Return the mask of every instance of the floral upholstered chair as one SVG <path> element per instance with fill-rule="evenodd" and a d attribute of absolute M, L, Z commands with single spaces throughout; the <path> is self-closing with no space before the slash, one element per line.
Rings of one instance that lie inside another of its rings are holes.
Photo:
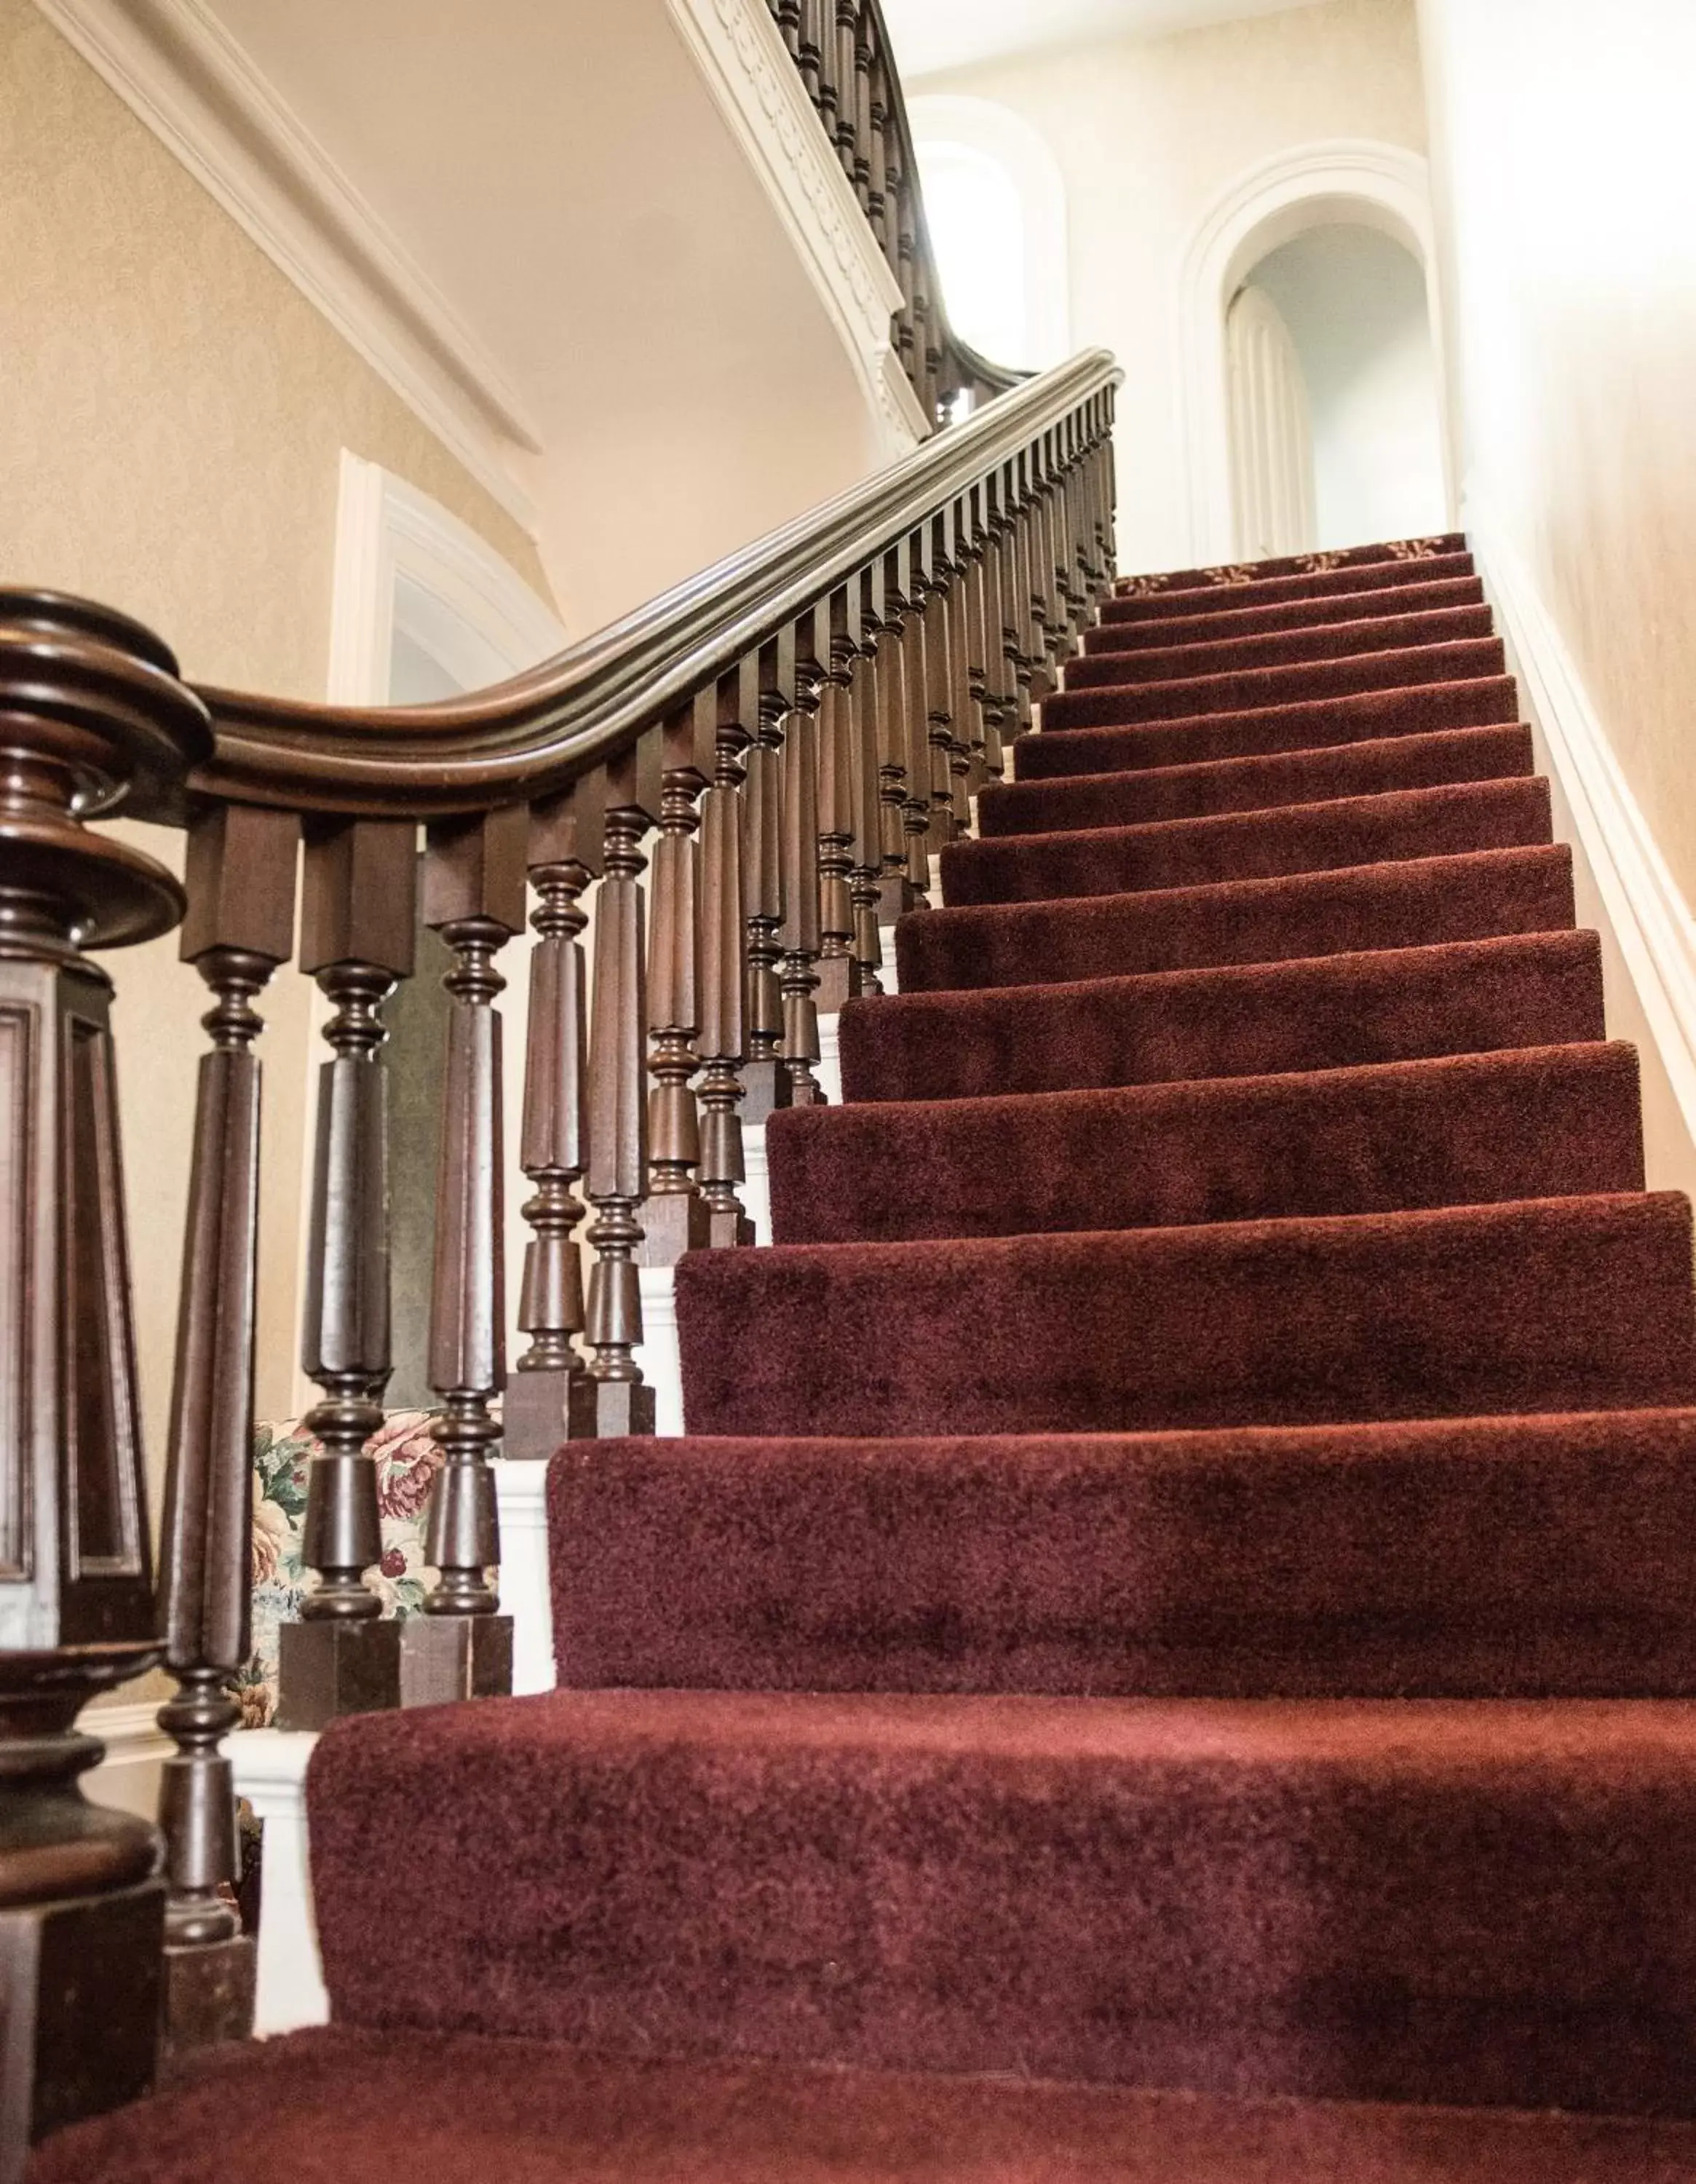
<path fill-rule="evenodd" d="M 254 1505 L 252 1551 L 253 1652 L 232 1685 L 247 1729 L 267 1727 L 274 1719 L 277 1702 L 280 1624 L 297 1618 L 309 1582 L 301 1552 L 309 1464 L 320 1446 L 297 1421 L 256 1425 L 254 1440 Z M 366 1447 L 375 1458 L 383 1552 L 375 1579 L 386 1617 L 403 1618 L 419 1609 L 433 1573 L 425 1568 L 423 1543 L 430 1495 L 442 1457 L 429 1430 L 431 1413 L 406 1410 L 392 1413 Z"/>

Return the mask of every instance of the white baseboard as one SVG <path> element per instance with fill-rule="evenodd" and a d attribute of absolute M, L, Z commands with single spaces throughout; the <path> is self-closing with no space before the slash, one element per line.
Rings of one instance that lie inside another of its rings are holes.
<path fill-rule="evenodd" d="M 1638 1044 L 1643 1069 L 1646 1153 L 1650 1187 L 1690 1189 L 1696 1181 L 1696 922 L 1651 833 L 1564 640 L 1529 572 L 1485 509 L 1468 506 L 1469 536 L 1519 683 L 1523 710 L 1541 744 L 1538 759 L 1549 774 L 1554 794 L 1556 835 L 1573 846 L 1579 922 L 1601 933 L 1606 961 L 1610 1034 Z"/>
<path fill-rule="evenodd" d="M 158 1729 L 156 1718 L 160 1701 L 87 1708 L 79 1718 L 78 1729 L 101 1740 L 106 1749 L 102 1761 L 82 1779 L 83 1791 L 96 1802 L 114 1807 L 153 1821 L 157 1819 L 160 1768 L 175 1748 L 171 1739 Z"/>

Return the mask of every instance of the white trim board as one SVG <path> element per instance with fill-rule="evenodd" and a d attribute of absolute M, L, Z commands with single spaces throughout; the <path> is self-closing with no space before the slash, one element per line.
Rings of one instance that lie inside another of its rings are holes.
<path fill-rule="evenodd" d="M 714 101 L 781 219 L 883 426 L 890 458 L 909 453 L 932 429 L 919 398 L 890 345 L 891 320 L 902 305 L 902 293 L 765 0 L 668 0 L 670 14 Z"/>
<path fill-rule="evenodd" d="M 1576 666 L 1533 580 L 1485 505 L 1467 502 L 1468 534 L 1520 687 L 1523 710 L 1541 740 L 1556 797 L 1556 834 L 1573 844 L 1579 922 L 1599 929 L 1607 956 L 1609 1032 L 1638 1045 L 1643 1074 L 1646 1155 L 1650 1187 L 1689 1189 L 1696 1180 L 1696 922 L 1628 785 Z"/>
<path fill-rule="evenodd" d="M 42 14 L 142 122 L 515 521 L 533 532 L 536 511 L 514 471 L 514 455 L 540 449 L 539 434 L 500 366 L 202 0 L 35 0 Z"/>

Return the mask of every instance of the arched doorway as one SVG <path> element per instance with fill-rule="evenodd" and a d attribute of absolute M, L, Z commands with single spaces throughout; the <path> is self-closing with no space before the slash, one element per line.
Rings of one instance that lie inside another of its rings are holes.
<path fill-rule="evenodd" d="M 1220 195 L 1193 238 L 1181 268 L 1182 389 L 1193 559 L 1204 564 L 1237 557 L 1238 499 L 1229 328 L 1232 309 L 1246 285 L 1259 286 L 1287 326 L 1304 295 L 1315 301 L 1315 321 L 1323 317 L 1324 264 L 1272 264 L 1287 247 L 1330 231 L 1365 231 L 1395 247 L 1411 264 L 1412 292 L 1423 308 L 1421 340 L 1434 414 L 1435 472 L 1424 500 L 1409 494 L 1404 504 L 1426 511 L 1410 532 L 1441 528 L 1451 519 L 1454 495 L 1443 384 L 1440 310 L 1432 270 L 1434 255 L 1426 164 L 1418 155 L 1395 146 L 1348 141 L 1300 147 L 1245 173 Z M 1314 547 L 1338 517 L 1338 493 L 1322 496 L 1315 476 Z M 1337 258 L 1335 236 L 1308 247 L 1307 258 Z M 1343 367 L 1335 354 L 1326 395 L 1336 397 Z M 1387 499 L 1356 494 L 1355 507 L 1381 509 Z M 1262 266 L 1272 268 L 1268 281 L 1253 281 Z M 1374 536 L 1392 535 L 1400 526 L 1393 522 Z"/>

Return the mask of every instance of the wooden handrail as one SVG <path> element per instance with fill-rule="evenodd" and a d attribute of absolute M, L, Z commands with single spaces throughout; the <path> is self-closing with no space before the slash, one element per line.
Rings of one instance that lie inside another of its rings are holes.
<path fill-rule="evenodd" d="M 626 750 L 642 733 L 934 516 L 1122 378 L 1110 353 L 1095 349 L 1026 382 L 901 460 L 720 561 L 536 668 L 470 696 L 408 708 L 339 708 L 201 687 L 215 731 L 214 756 L 190 777 L 195 796 L 353 816 L 422 817 L 474 812 L 557 791 Z M 178 819 L 181 809 L 169 802 L 134 807 L 142 816 Z"/>

